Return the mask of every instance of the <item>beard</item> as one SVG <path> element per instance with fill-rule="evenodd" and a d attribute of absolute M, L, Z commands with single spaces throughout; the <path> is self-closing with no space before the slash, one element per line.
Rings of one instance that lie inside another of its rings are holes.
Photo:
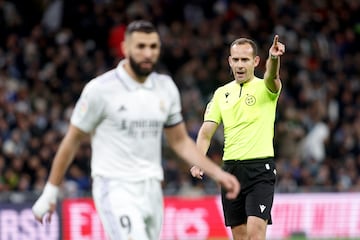
<path fill-rule="evenodd" d="M 140 64 L 138 63 L 130 56 L 129 59 L 130 66 L 136 75 L 140 77 L 146 77 L 154 70 L 155 66 L 155 64 L 154 63 L 150 69 L 146 69 L 142 68 Z"/>

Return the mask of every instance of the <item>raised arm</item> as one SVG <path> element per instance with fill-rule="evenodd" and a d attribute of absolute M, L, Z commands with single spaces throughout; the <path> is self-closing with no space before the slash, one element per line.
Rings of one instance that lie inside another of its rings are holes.
<path fill-rule="evenodd" d="M 270 91 L 275 93 L 278 92 L 281 87 L 281 82 L 279 74 L 280 66 L 280 56 L 284 55 L 285 49 L 285 45 L 282 43 L 278 41 L 279 37 L 278 35 L 275 35 L 273 42 L 269 50 L 269 55 L 266 61 L 266 70 L 264 76 L 264 80 L 267 87 Z"/>

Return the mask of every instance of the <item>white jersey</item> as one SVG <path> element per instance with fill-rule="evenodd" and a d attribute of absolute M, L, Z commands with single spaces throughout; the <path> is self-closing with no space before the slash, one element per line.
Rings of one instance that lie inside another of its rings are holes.
<path fill-rule="evenodd" d="M 83 131 L 91 134 L 92 153 L 91 172 L 92 177 L 98 176 L 121 179 L 129 181 L 137 181 L 152 178 L 163 180 L 163 170 L 161 164 L 161 144 L 163 127 L 174 126 L 182 121 L 180 97 L 179 91 L 171 78 L 167 75 L 155 73 L 151 73 L 143 84 L 138 83 L 129 76 L 123 67 L 124 61 L 121 61 L 117 67 L 90 81 L 85 87 L 74 109 L 71 119 L 71 123 Z"/>

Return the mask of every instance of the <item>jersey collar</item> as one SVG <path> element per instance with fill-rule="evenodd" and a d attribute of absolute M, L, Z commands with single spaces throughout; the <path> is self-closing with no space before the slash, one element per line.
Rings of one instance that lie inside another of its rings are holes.
<path fill-rule="evenodd" d="M 125 70 L 123 66 L 126 60 L 121 60 L 123 61 L 120 61 L 116 69 L 117 74 L 120 79 L 120 80 L 126 87 L 128 89 L 131 91 L 133 91 L 141 88 L 152 89 L 154 85 L 153 78 L 152 80 L 153 73 L 150 74 L 147 78 L 144 83 L 140 83 L 134 80 Z"/>

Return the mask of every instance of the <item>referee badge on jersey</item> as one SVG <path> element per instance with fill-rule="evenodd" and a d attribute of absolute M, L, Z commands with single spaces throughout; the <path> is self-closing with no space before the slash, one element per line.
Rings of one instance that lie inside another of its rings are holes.
<path fill-rule="evenodd" d="M 245 99 L 245 101 L 246 105 L 251 106 L 255 104 L 256 102 L 256 98 L 252 95 L 247 95 Z"/>

